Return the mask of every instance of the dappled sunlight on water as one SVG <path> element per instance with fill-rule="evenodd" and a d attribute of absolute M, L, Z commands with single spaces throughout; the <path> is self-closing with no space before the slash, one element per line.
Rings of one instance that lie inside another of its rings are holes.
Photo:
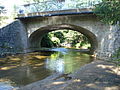
<path fill-rule="evenodd" d="M 57 51 L 57 49 L 53 49 L 56 51 L 48 51 L 34 52 L 26 54 L 22 54 L 16 55 L 8 56 L 5 58 L 1 58 L 0 61 L 0 83 L 3 83 L 7 81 L 11 87 L 20 87 L 31 83 L 36 81 L 41 80 L 57 72 L 58 73 L 72 73 L 74 72 L 82 66 L 92 61 L 93 59 L 88 54 L 84 54 L 77 51 L 73 51 L 68 49 L 61 49 L 58 50 L 59 52 L 55 52 Z M 66 53 L 61 53 L 62 51 L 65 52 Z M 0 85 L 4 85 L 2 84 L 0 84 Z"/>

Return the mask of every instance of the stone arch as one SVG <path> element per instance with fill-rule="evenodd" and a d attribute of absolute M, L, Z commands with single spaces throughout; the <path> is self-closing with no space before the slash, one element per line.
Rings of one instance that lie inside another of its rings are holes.
<path fill-rule="evenodd" d="M 48 33 L 52 31 L 63 29 L 67 29 L 77 31 L 81 33 L 86 36 L 89 40 L 91 44 L 90 53 L 93 54 L 97 48 L 98 47 L 98 43 L 97 38 L 95 35 L 96 34 L 94 34 L 90 31 L 86 29 L 79 26 L 67 24 L 60 24 L 56 25 L 48 25 L 44 27 L 42 27 L 32 33 L 29 38 L 30 44 L 30 48 L 34 50 L 36 47 L 36 49 L 41 47 L 40 46 L 40 45 L 42 37 L 45 33 Z"/>

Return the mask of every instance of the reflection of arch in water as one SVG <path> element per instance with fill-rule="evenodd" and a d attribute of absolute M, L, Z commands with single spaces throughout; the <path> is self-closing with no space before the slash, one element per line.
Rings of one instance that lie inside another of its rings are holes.
<path fill-rule="evenodd" d="M 97 39 L 95 35 L 91 32 L 88 30 L 78 26 L 73 25 L 69 25 L 65 24 L 66 25 L 61 24 L 59 25 L 49 25 L 45 27 L 43 27 L 35 31 L 31 34 L 29 38 L 30 42 L 30 48 L 34 50 L 34 48 L 40 48 L 42 36 L 46 33 L 48 33 L 52 31 L 63 29 L 67 29 L 77 31 L 81 33 L 86 36 L 89 40 L 91 45 L 90 52 L 93 53 L 95 53 L 93 52 L 97 49 L 98 45 Z"/>

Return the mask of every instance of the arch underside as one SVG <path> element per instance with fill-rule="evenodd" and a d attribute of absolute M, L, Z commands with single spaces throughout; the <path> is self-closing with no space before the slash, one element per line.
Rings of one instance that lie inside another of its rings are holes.
<path fill-rule="evenodd" d="M 36 49 L 40 48 L 41 42 L 41 40 L 44 34 L 48 33 L 52 31 L 63 29 L 67 29 L 77 31 L 81 33 L 86 36 L 89 40 L 91 45 L 90 52 L 92 55 L 94 53 L 98 46 L 97 37 L 90 31 L 86 29 L 79 26 L 67 24 L 60 24 L 58 25 L 49 25 L 45 27 L 42 27 L 32 33 L 29 38 L 30 44 L 30 48 L 34 50 L 35 49 Z"/>

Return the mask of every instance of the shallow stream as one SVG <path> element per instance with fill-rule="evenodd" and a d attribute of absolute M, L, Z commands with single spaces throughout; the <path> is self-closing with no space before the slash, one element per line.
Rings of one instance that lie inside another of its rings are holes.
<path fill-rule="evenodd" d="M 11 88 L 24 86 L 31 83 L 34 82 L 41 80 L 57 72 L 58 73 L 73 73 L 82 66 L 86 64 L 91 62 L 94 59 L 90 57 L 90 55 L 83 53 L 82 53 L 78 50 L 70 49 L 60 48 L 56 48 L 46 51 L 48 50 L 43 51 L 43 50 L 38 52 L 34 52 L 25 54 L 21 54 L 17 55 L 8 56 L 5 58 L 0 58 L 0 90 L 11 90 L 13 89 Z"/>

